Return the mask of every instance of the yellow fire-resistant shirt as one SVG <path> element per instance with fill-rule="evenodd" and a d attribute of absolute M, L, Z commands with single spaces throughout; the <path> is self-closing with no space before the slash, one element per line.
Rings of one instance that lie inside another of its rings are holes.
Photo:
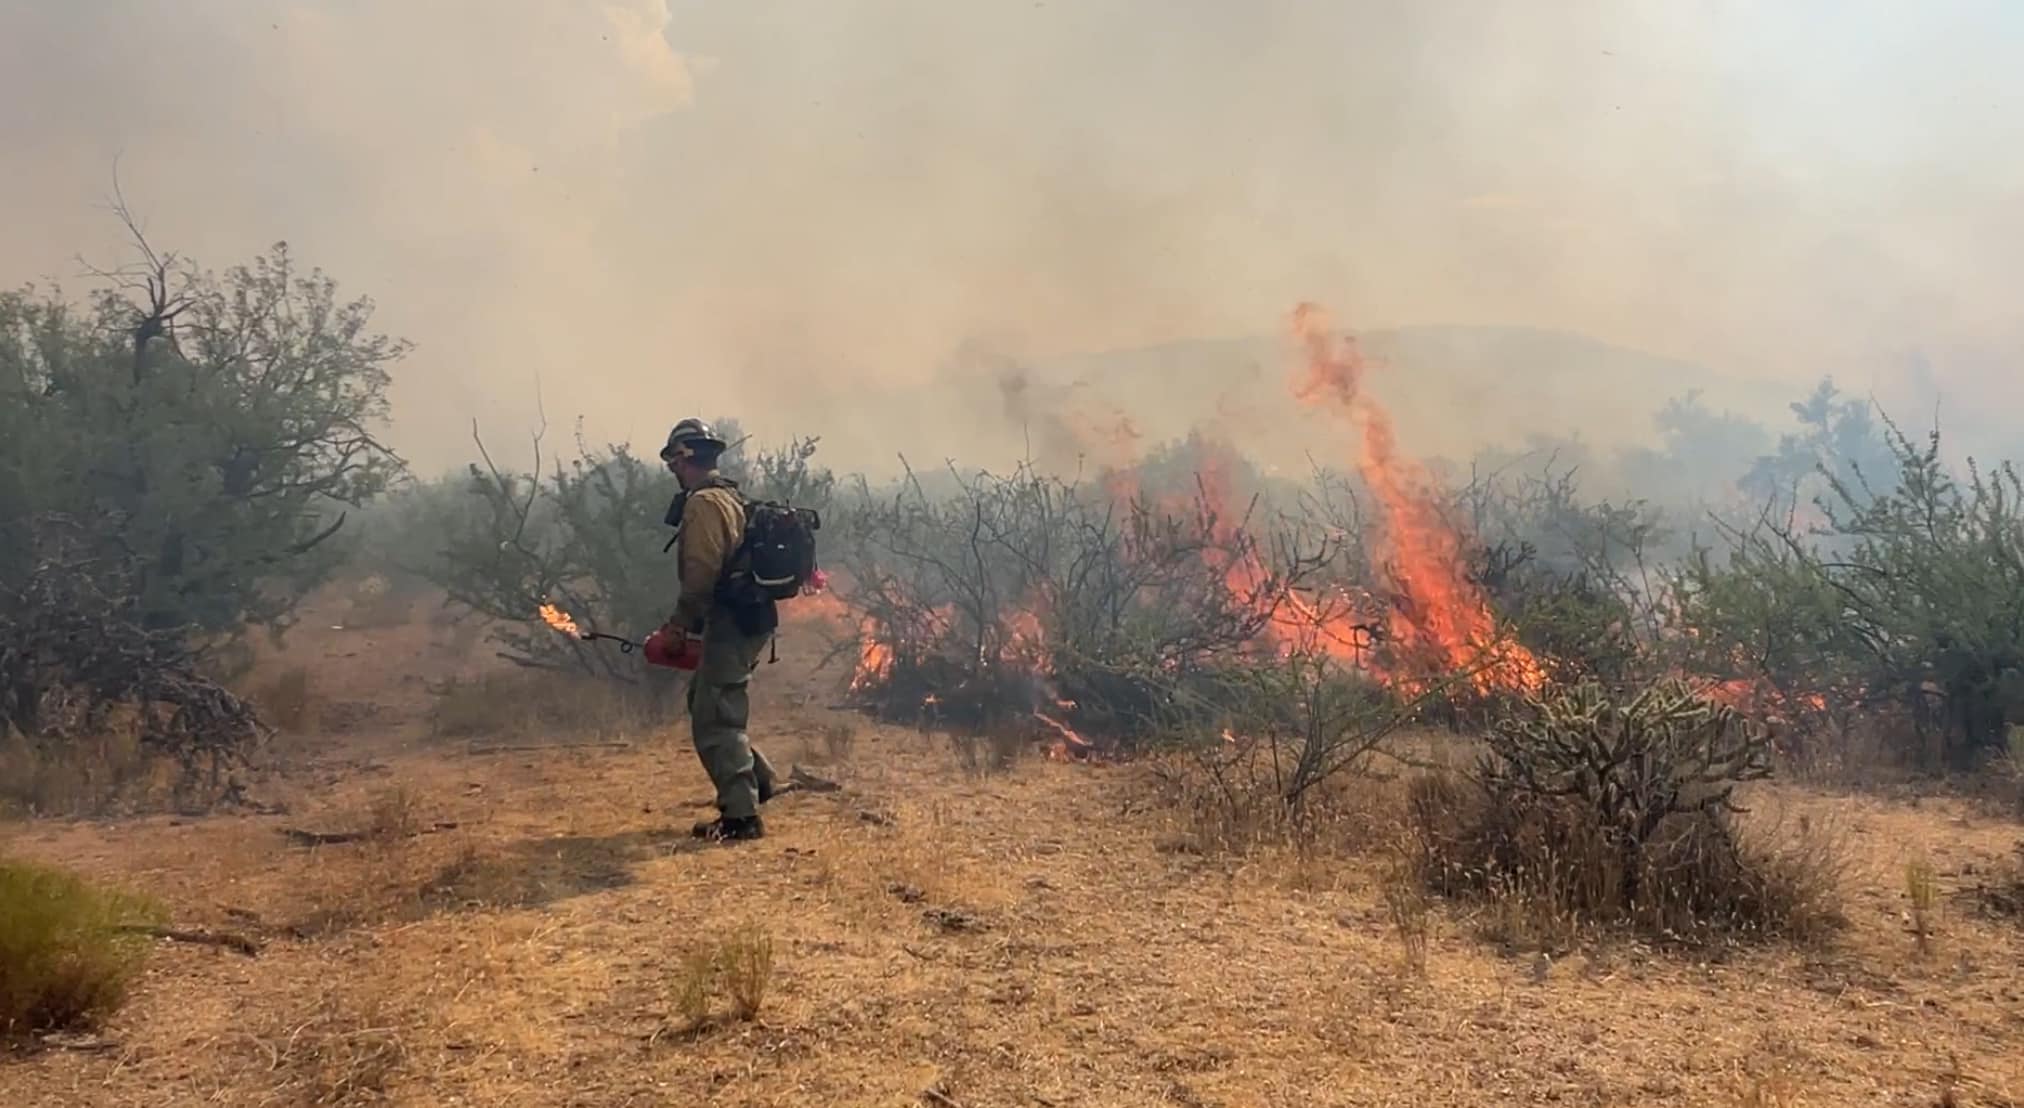
<path fill-rule="evenodd" d="M 683 510 L 676 549 L 681 590 L 674 619 L 678 626 L 691 630 L 700 630 L 712 606 L 717 586 L 742 541 L 746 522 L 744 507 L 735 493 L 728 488 L 709 487 L 690 492 Z"/>

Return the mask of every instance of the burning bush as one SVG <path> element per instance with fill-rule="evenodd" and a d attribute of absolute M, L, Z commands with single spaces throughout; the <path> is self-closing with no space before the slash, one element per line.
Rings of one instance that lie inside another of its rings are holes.
<path fill-rule="evenodd" d="M 853 539 L 845 548 L 850 603 L 863 613 L 863 641 L 852 690 L 869 709 L 888 718 L 983 724 L 1010 713 L 1031 720 L 1075 750 L 1083 745 L 1078 729 L 1113 736 L 1142 735 L 1218 674 L 1296 631 L 1324 630 L 1342 598 L 1304 589 L 1331 561 L 1329 541 L 1284 526 L 1263 537 L 1249 507 L 1232 518 L 1203 481 L 1189 504 L 1162 506 L 1137 493 L 1124 497 L 1022 468 L 1010 476 L 958 477 L 953 495 L 933 497 L 915 480 L 883 502 L 865 492 L 846 514 Z M 1314 615 L 1314 623 L 1289 617 L 1296 605 Z"/>
<path fill-rule="evenodd" d="M 1412 789 L 1411 816 L 1426 879 L 1441 893 L 1492 895 L 1566 921 L 1630 922 L 1661 932 L 1684 935 L 1716 926 L 1782 932 L 1819 921 L 1818 874 L 1747 846 L 1736 833 L 1734 793 L 1739 784 L 1768 776 L 1770 748 L 1763 731 L 1727 708 L 1697 696 L 1684 683 L 1664 681 L 1625 699 L 1612 699 L 1592 684 L 1531 703 L 1530 717 L 1504 721 L 1493 731 L 1474 775 L 1422 777 Z"/>

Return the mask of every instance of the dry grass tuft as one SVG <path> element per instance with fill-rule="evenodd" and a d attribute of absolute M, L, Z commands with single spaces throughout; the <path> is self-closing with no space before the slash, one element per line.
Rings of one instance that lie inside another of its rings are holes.
<path fill-rule="evenodd" d="M 424 826 L 421 798 L 412 790 L 398 785 L 375 792 L 369 799 L 364 829 L 369 840 L 384 843 L 410 838 L 420 833 Z"/>
<path fill-rule="evenodd" d="M 774 947 L 771 935 L 759 930 L 742 930 L 729 935 L 712 939 L 686 951 L 679 961 L 671 991 L 675 1009 L 683 1019 L 685 1029 L 693 1031 L 709 1024 L 711 1002 L 720 992 L 728 998 L 733 1018 L 743 1021 L 755 1020 L 762 1007 L 773 977 Z"/>
<path fill-rule="evenodd" d="M 1767 1075 L 1753 1076 L 1740 1083 L 1735 1093 L 1736 1108 L 1798 1108 L 1803 1103 L 1793 1080 L 1783 1073 L 1773 1073 Z"/>
<path fill-rule="evenodd" d="M 720 970 L 737 1018 L 750 1021 L 756 1017 L 762 1006 L 772 978 L 774 953 L 773 943 L 770 935 L 761 932 L 738 934 L 723 941 L 719 948 Z"/>
<path fill-rule="evenodd" d="M 1402 852 L 1385 867 L 1381 879 L 1382 895 L 1394 933 L 1401 943 L 1402 967 L 1409 976 L 1424 977 L 1426 972 L 1428 943 L 1431 932 L 1431 909 L 1424 876 L 1418 872 L 1413 854 Z"/>
<path fill-rule="evenodd" d="M 375 573 L 364 577 L 351 586 L 345 599 L 342 620 L 344 626 L 354 630 L 396 627 L 412 622 L 418 593 L 413 582 L 393 578 Z"/>
<path fill-rule="evenodd" d="M 419 800 L 411 791 L 397 786 L 374 793 L 361 809 L 339 824 L 364 836 L 357 842 L 311 848 L 305 869 L 299 874 L 302 912 L 290 929 L 306 937 L 325 936 L 393 920 L 416 918 L 427 911 L 433 886 L 430 876 L 440 870 L 440 844 L 426 844 L 418 834 L 423 825 Z"/>
<path fill-rule="evenodd" d="M 285 733 L 301 734 L 314 721 L 317 696 L 311 674 L 306 667 L 298 665 L 285 670 L 253 692 L 252 699 L 266 721 Z"/>
<path fill-rule="evenodd" d="M 948 733 L 957 762 L 967 777 L 977 779 L 1008 772 L 1017 766 L 1030 745 L 1030 736 L 1016 726 L 999 722 L 976 730 L 959 728 Z"/>
<path fill-rule="evenodd" d="M 0 1038 L 54 1031 L 93 1030 L 103 1025 L 124 1002 L 144 963 L 150 940 L 125 928 L 162 922 L 162 911 L 149 900 L 96 887 L 74 875 L 51 867 L 0 858 Z"/>
<path fill-rule="evenodd" d="M 828 764 L 840 764 L 849 760 L 853 754 L 860 729 L 855 722 L 847 720 L 835 720 L 821 727 L 822 755 Z"/>
<path fill-rule="evenodd" d="M 716 951 L 708 946 L 687 951 L 680 958 L 672 992 L 676 1009 L 683 1019 L 685 1027 L 693 1029 L 704 1024 L 707 1020 L 717 972 Z"/>
<path fill-rule="evenodd" d="M 1996 866 L 1990 878 L 1981 882 L 1973 892 L 1984 914 L 1998 918 L 2008 918 L 2024 922 L 2024 840 L 2020 840 L 2010 861 Z"/>
<path fill-rule="evenodd" d="M 1935 934 L 1935 917 L 1939 901 L 1937 877 L 1930 862 L 1923 859 L 1914 859 L 1906 863 L 1904 874 L 1904 892 L 1907 904 L 1908 926 L 1919 954 L 1925 956 L 1930 955 Z"/>

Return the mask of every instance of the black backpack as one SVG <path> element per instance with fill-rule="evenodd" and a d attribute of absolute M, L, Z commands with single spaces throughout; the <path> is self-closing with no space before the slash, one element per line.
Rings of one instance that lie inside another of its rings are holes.
<path fill-rule="evenodd" d="M 817 570 L 815 532 L 820 529 L 820 515 L 816 510 L 748 497 L 731 481 L 723 478 L 716 487 L 728 488 L 738 497 L 746 512 L 744 537 L 731 558 L 725 580 L 719 585 L 719 594 L 734 607 L 744 607 L 799 597 Z M 665 522 L 678 529 L 688 493 L 681 493 L 671 503 Z M 666 547 L 671 549 L 677 539 L 671 537 Z"/>
<path fill-rule="evenodd" d="M 815 534 L 820 528 L 820 514 L 812 508 L 798 508 L 776 502 L 745 499 L 746 523 L 743 543 L 733 559 L 732 577 L 745 576 L 757 592 L 775 601 L 799 597 L 817 571 Z"/>

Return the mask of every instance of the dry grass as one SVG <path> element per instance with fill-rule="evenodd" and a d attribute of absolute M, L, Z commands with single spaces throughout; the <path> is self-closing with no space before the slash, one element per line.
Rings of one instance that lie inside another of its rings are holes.
<path fill-rule="evenodd" d="M 992 725 L 976 729 L 960 728 L 949 732 L 949 739 L 959 765 L 966 776 L 975 779 L 1009 772 L 1017 766 L 1032 744 L 1031 733 L 1020 724 L 1000 721 Z"/>
<path fill-rule="evenodd" d="M 343 626 L 353 630 L 386 628 L 402 626 L 412 620 L 418 596 L 418 590 L 413 582 L 380 574 L 370 574 L 350 585 L 342 609 Z"/>
<path fill-rule="evenodd" d="M 709 938 L 688 948 L 679 956 L 670 992 L 675 1011 L 682 1017 L 682 1030 L 693 1033 L 709 1026 L 712 1021 L 712 1001 L 721 996 L 728 1001 L 730 1014 L 737 1021 L 757 1020 L 773 980 L 774 947 L 771 935 L 752 926 Z"/>
<path fill-rule="evenodd" d="M 1772 1075 L 1749 1077 L 1741 1082 L 1734 1101 L 1736 1108 L 1799 1108 L 1803 1103 L 1797 1092 L 1797 1085 L 1788 1075 L 1777 1073 Z"/>
<path fill-rule="evenodd" d="M 1426 973 L 1428 944 L 1431 930 L 1431 903 L 1426 891 L 1426 877 L 1419 872 L 1413 855 L 1401 850 L 1384 869 L 1381 890 L 1392 927 L 1400 943 L 1403 969 L 1409 976 L 1424 977 Z"/>
<path fill-rule="evenodd" d="M 34 742 L 12 734 L 0 734 L 0 816 L 11 812 L 24 815 L 70 817 L 102 815 L 123 809 L 150 806 L 170 793 L 174 778 L 173 767 L 141 747 L 133 730 L 117 726 L 104 735 Z"/>
<path fill-rule="evenodd" d="M 846 719 L 828 721 L 820 730 L 822 760 L 825 764 L 838 765 L 848 762 L 852 757 L 860 730 L 855 721 Z"/>
<path fill-rule="evenodd" d="M 0 1039 L 51 1031 L 93 1030 L 103 1025 L 125 1002 L 141 970 L 151 940 L 123 928 L 161 922 L 160 909 L 147 899 L 94 886 L 76 875 L 50 866 L 0 858 Z"/>
<path fill-rule="evenodd" d="M 574 675 L 519 668 L 446 683 L 436 691 L 429 719 L 431 733 L 437 737 L 488 740 L 536 739 L 609 739 L 627 737 L 655 725 L 655 720 L 675 718 L 676 702 L 658 703 L 648 690 Z"/>
<path fill-rule="evenodd" d="M 688 950 L 680 957 L 672 991 L 675 1008 L 682 1017 L 685 1029 L 696 1029 L 707 1021 L 718 970 L 717 952 L 713 947 L 703 946 Z"/>
<path fill-rule="evenodd" d="M 1929 956 L 1932 952 L 1933 939 L 1936 933 L 1936 914 L 1939 904 L 1938 882 L 1931 862 L 1924 859 L 1915 859 L 1906 863 L 1904 874 L 1904 889 L 1907 907 L 1908 926 L 1920 956 Z"/>
<path fill-rule="evenodd" d="M 300 734 L 316 722 L 317 695 L 310 672 L 306 666 L 296 665 L 287 668 L 254 690 L 250 697 L 267 723 L 286 733 Z"/>
<path fill-rule="evenodd" d="M 737 1018 L 743 1020 L 755 1019 L 763 1005 L 773 974 L 773 943 L 770 936 L 762 932 L 743 932 L 720 941 L 718 949 L 719 972 Z"/>
<path fill-rule="evenodd" d="M 320 994 L 308 1013 L 277 1026 L 272 1034 L 256 1040 L 269 1065 L 265 1092 L 272 1100 L 325 1108 L 382 1101 L 409 1057 L 401 1023 L 382 993 L 368 991 L 363 995 L 336 992 Z"/>

